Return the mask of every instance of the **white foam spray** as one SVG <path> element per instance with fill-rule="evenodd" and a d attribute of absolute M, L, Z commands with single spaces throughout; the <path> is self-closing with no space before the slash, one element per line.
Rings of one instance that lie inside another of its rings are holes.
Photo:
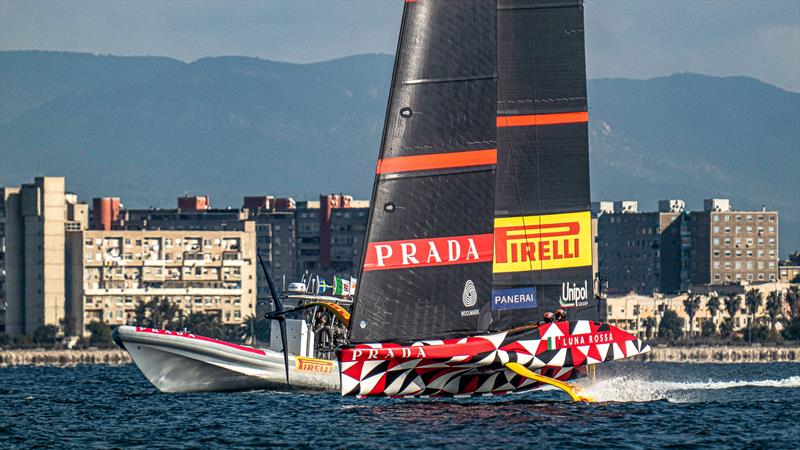
<path fill-rule="evenodd" d="M 606 379 L 599 379 L 593 384 L 589 384 L 588 380 L 583 380 L 578 384 L 584 392 L 600 402 L 644 402 L 660 400 L 666 400 L 679 403 L 692 401 L 694 397 L 690 391 L 715 390 L 748 387 L 786 388 L 800 388 L 800 376 L 793 376 L 788 378 L 776 380 L 755 380 L 715 381 L 711 379 L 707 381 L 682 382 L 676 381 L 651 380 L 630 376 L 619 376 Z"/>

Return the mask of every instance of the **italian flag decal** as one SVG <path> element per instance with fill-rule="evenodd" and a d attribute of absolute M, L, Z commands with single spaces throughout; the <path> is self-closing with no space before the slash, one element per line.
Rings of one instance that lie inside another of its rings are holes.
<path fill-rule="evenodd" d="M 549 350 L 554 350 L 555 348 L 555 339 L 552 337 L 548 337 L 547 340 L 548 347 L 546 348 Z"/>

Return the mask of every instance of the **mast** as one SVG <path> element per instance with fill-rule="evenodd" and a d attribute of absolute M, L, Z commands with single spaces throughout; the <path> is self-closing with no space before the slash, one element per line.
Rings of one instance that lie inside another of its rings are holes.
<path fill-rule="evenodd" d="M 489 328 L 492 279 L 492 254 L 496 151 L 496 41 L 496 3 L 491 0 L 436 1 L 406 1 L 374 187 L 363 262 L 348 336 L 353 343 L 403 341 L 464 335 Z"/>
<path fill-rule="evenodd" d="M 540 319 L 545 312 L 565 307 L 570 319 L 600 319 L 593 293 L 588 138 L 588 125 L 582 0 L 497 0 L 497 66 L 498 70 L 497 117 L 498 160 L 495 199 L 493 329 L 507 329 Z"/>

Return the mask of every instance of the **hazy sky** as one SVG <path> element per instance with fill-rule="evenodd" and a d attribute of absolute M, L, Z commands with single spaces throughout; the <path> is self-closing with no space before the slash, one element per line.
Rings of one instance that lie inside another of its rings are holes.
<path fill-rule="evenodd" d="M 32 1 L 0 0 L 0 49 L 36 49 L 63 50 L 125 55 L 162 55 L 190 61 L 206 56 L 227 55 L 245 55 L 292 62 L 308 62 L 367 52 L 394 53 L 403 0 L 205 1 Z M 800 91 L 800 0 L 672 0 L 586 0 L 587 65 L 590 77 L 622 77 L 643 78 L 687 71 L 718 75 L 748 75 L 793 91 Z"/>

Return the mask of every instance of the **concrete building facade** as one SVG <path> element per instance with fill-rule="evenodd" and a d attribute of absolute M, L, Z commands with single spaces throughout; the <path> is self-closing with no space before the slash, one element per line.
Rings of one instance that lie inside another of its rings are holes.
<path fill-rule="evenodd" d="M 661 203 L 659 212 L 639 212 L 636 202 L 621 201 L 614 203 L 613 212 L 601 212 L 597 220 L 597 260 L 599 277 L 606 280 L 609 294 L 668 292 L 677 291 L 680 287 L 680 239 L 679 226 L 682 209 L 679 203 Z"/>
<path fill-rule="evenodd" d="M 36 177 L 33 183 L 23 185 L 18 188 L 3 188 L 2 196 L 0 240 L 2 244 L 0 255 L 2 270 L 0 275 L 0 306 L 3 332 L 13 336 L 21 334 L 32 335 L 37 328 L 46 325 L 65 325 L 65 244 L 65 233 L 69 230 L 80 230 L 88 227 L 88 205 L 77 203 L 77 196 L 65 191 L 64 177 Z"/>
<path fill-rule="evenodd" d="M 114 325 L 133 322 L 136 307 L 141 303 L 160 298 L 178 306 L 183 313 L 200 312 L 216 315 L 226 324 L 237 324 L 256 312 L 256 287 L 255 222 L 245 220 L 242 231 L 150 230 L 139 231 L 123 230 L 88 230 L 68 233 L 69 275 L 67 303 L 77 334 L 84 334 L 86 325 L 94 321 L 101 321 Z"/>
<path fill-rule="evenodd" d="M 701 212 L 691 212 L 686 219 L 691 242 L 687 273 L 683 283 L 684 287 L 706 284 L 761 283 L 777 281 L 779 256 L 778 237 L 778 211 L 737 211 L 730 208 L 729 202 L 725 201 L 714 204 L 713 200 L 706 201 L 706 210 Z"/>
<path fill-rule="evenodd" d="M 598 218 L 598 259 L 600 276 L 608 280 L 609 292 L 613 294 L 637 293 L 648 294 L 655 292 L 674 293 L 690 289 L 694 286 L 710 285 L 767 283 L 778 281 L 778 211 L 737 211 L 732 209 L 728 199 L 709 199 L 704 202 L 704 211 L 684 212 L 684 203 L 679 200 L 666 200 L 659 202 L 659 212 L 639 212 L 634 202 L 615 202 L 613 212 L 601 212 Z"/>

